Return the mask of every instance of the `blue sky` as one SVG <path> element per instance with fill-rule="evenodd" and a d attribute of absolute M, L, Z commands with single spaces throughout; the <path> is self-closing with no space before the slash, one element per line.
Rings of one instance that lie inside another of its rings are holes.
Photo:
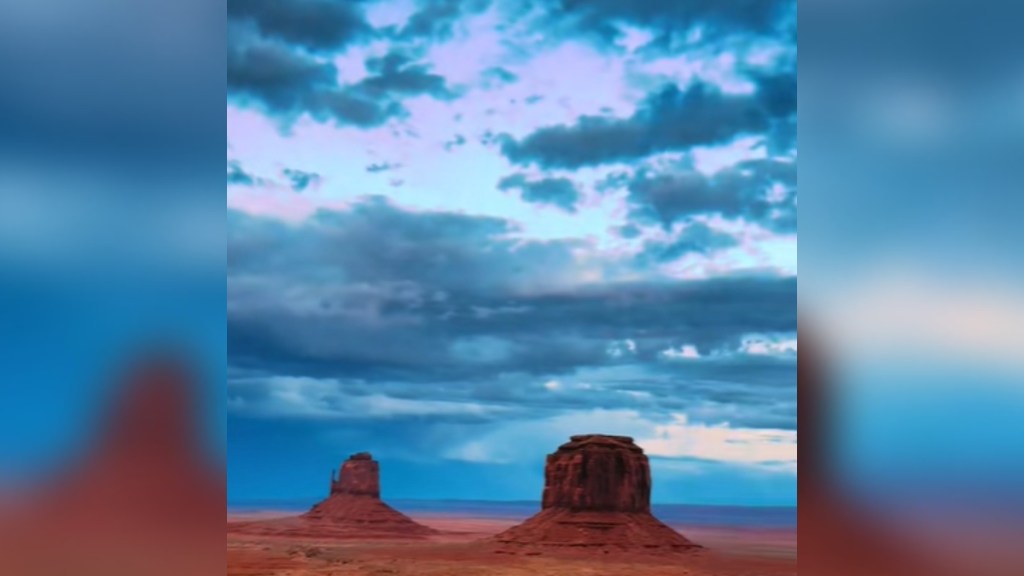
<path fill-rule="evenodd" d="M 535 499 L 541 494 L 543 457 L 573 433 L 602 432 L 634 435 L 652 458 L 656 502 L 786 504 L 796 502 L 796 81 L 795 2 L 440 1 L 346 2 L 307 0 L 286 3 L 254 1 L 228 3 L 227 191 L 228 479 L 230 500 L 317 498 L 333 466 L 350 453 L 369 449 L 382 463 L 384 494 L 399 498 Z"/>

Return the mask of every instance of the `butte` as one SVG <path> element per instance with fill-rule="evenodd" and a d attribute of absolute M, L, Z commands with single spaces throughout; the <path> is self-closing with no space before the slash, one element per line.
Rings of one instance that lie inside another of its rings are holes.
<path fill-rule="evenodd" d="M 222 526 L 226 492 L 224 470 L 209 449 L 200 426 L 203 386 L 195 366 L 177 350 L 159 349 L 132 360 L 113 387 L 114 396 L 96 421 L 98 427 L 78 452 L 55 473 L 12 495 L 0 521 L 0 574 L 145 574 L 153 576 L 222 574 L 224 557 Z"/>
<path fill-rule="evenodd" d="M 329 495 L 299 517 L 259 521 L 231 523 L 228 531 L 255 535 L 337 539 L 370 540 L 393 539 L 421 539 L 437 533 L 432 529 L 420 524 L 386 504 L 380 497 L 379 464 L 367 451 L 351 455 L 343 464 L 337 480 L 332 472 Z"/>
<path fill-rule="evenodd" d="M 701 548 L 653 516 L 650 511 L 651 478 L 648 458 L 631 437 L 595 435 L 574 435 L 554 453 L 547 456 L 541 512 L 490 539 L 501 546 L 498 551 L 536 553 L 540 550 L 588 550 L 660 553 L 686 552 Z"/>

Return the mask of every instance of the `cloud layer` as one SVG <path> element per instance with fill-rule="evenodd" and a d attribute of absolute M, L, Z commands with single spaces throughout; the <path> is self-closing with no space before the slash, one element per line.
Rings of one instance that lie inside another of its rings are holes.
<path fill-rule="evenodd" d="M 635 435 L 653 457 L 656 473 L 670 480 L 658 497 L 679 502 L 730 493 L 737 502 L 785 502 L 795 495 L 796 198 L 794 6 L 792 2 L 553 2 L 532 0 L 375 2 L 231 2 L 228 11 L 228 246 L 229 442 L 237 447 L 235 493 L 260 494 L 271 486 L 247 455 L 273 435 L 304 431 L 292 450 L 308 454 L 310 469 L 347 452 L 367 448 L 422 477 L 444 461 L 477 476 L 499 499 L 523 494 L 493 479 L 499 468 L 533 486 L 542 457 L 571 434 L 598 431 Z M 448 492 L 433 488 L 399 487 L 408 495 L 429 497 Z"/>

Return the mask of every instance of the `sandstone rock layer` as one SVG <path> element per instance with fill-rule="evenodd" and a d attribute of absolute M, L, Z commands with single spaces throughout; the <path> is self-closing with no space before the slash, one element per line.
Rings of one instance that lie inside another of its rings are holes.
<path fill-rule="evenodd" d="M 547 458 L 541 512 L 518 525 L 495 536 L 492 540 L 501 545 L 503 551 L 534 550 L 538 548 L 678 552 L 694 550 L 701 548 L 650 514 L 651 477 L 648 458 L 629 436 L 575 435 Z"/>
<path fill-rule="evenodd" d="M 346 539 L 361 540 L 424 538 L 434 534 L 434 530 L 420 524 L 389 506 L 380 499 L 379 474 L 379 464 L 366 452 L 352 455 L 341 467 L 340 477 L 336 479 L 332 473 L 329 496 L 299 517 L 232 523 L 228 528 L 231 532 L 263 536 L 280 536 L 306 538 Z"/>

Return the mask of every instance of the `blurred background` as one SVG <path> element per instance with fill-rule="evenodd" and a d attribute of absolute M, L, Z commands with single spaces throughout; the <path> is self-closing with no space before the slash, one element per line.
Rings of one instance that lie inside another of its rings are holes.
<path fill-rule="evenodd" d="M 203 0 L 75 2 L 0 0 L 0 69 L 4 70 L 0 100 L 0 572 L 7 574 L 64 573 L 215 574 L 223 568 L 222 510 L 223 506 L 225 316 L 223 191 L 225 28 L 224 6 Z M 169 399 L 180 393 L 188 397 L 185 410 L 171 410 Z M 202 510 L 173 515 L 189 501 L 205 503 Z"/>
<path fill-rule="evenodd" d="M 895 573 L 1011 574 L 1024 570 L 1019 548 L 1024 510 L 1020 488 L 1024 473 L 1024 353 L 1024 300 L 1021 159 L 1024 152 L 1024 61 L 1018 33 L 1024 9 L 1015 2 L 867 2 L 800 2 L 799 146 L 803 156 L 799 176 L 805 202 L 800 213 L 800 316 L 805 358 L 818 377 L 806 379 L 801 365 L 800 438 L 814 452 L 800 450 L 801 565 L 839 573 Z M 814 538 L 814 532 L 845 536 L 846 555 L 835 555 L 835 542 Z M 820 482 L 828 482 L 827 498 L 804 498 Z M 869 568 L 845 557 L 875 555 L 881 560 Z M 826 505 L 834 499 L 859 512 L 847 516 Z M 849 529 L 819 530 L 821 524 L 847 522 Z"/>
<path fill-rule="evenodd" d="M 1021 175 L 1024 157 L 1024 61 L 1019 33 L 1024 7 L 1011 1 L 920 0 L 843 2 L 822 0 L 799 3 L 801 187 L 808 192 L 801 214 L 800 322 L 815 360 L 815 378 L 801 378 L 801 421 L 800 512 L 802 568 L 806 574 L 1020 574 L 1024 504 L 1019 486 L 1024 475 L 1024 284 Z M 60 561 L 52 546 L 69 527 L 59 523 L 13 523 L 27 501 L 56 500 L 52 486 L 94 453 L 122 374 L 138 350 L 173 348 L 194 370 L 204 408 L 188 416 L 213 464 L 195 464 L 216 478 L 224 450 L 223 390 L 225 353 L 223 159 L 225 7 L 215 2 L 1 0 L 0 56 L 4 77 L 0 98 L 0 551 L 26 575 L 43 560 Z M 171 571 L 170 564 L 134 564 L 118 545 L 126 530 L 111 532 L 109 555 L 93 555 L 106 574 L 217 573 L 214 562 Z M 206 540 L 176 540 L 189 549 L 170 547 L 179 560 L 218 553 L 221 510 L 211 505 L 209 515 L 182 521 L 210 527 Z M 116 508 L 109 493 L 83 491 L 92 520 Z M 29 546 L 12 547 L 31 536 L 51 544 L 45 558 Z M 150 538 L 151 552 L 172 541 L 163 536 Z M 154 531 L 134 530 L 141 542 Z M 146 523 L 126 515 L 128 527 Z"/>

